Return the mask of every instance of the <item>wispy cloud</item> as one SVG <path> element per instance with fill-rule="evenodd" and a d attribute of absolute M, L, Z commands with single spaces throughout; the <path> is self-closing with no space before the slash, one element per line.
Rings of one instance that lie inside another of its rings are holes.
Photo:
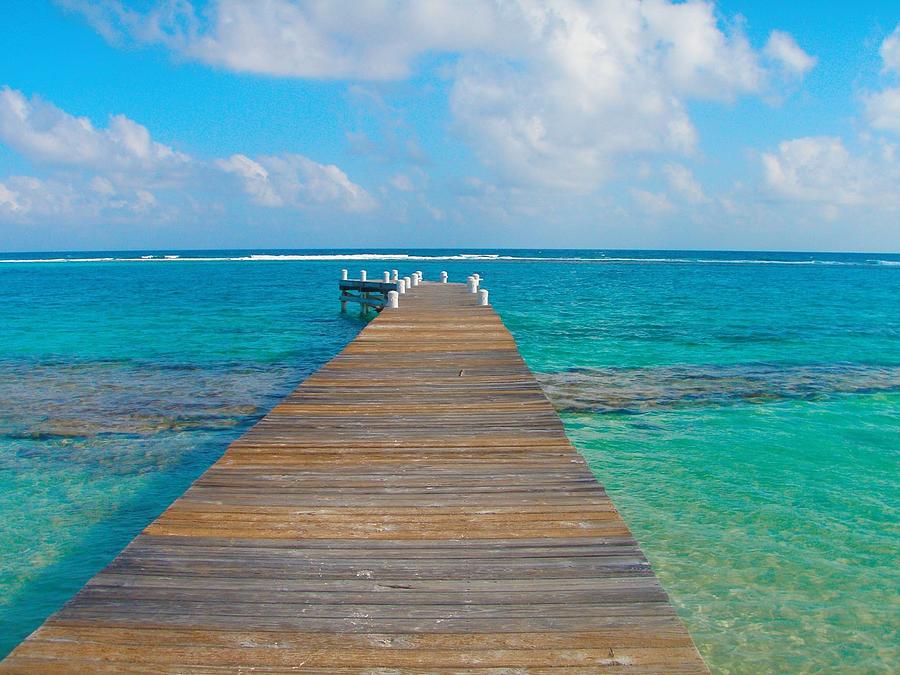
<path fill-rule="evenodd" d="M 789 74 L 801 77 L 813 68 L 818 59 L 808 54 L 799 46 L 791 35 L 778 29 L 771 33 L 762 53 L 771 60 L 780 64 Z"/>
<path fill-rule="evenodd" d="M 900 22 L 894 30 L 882 43 L 880 47 L 879 52 L 883 62 L 883 69 L 887 72 L 900 73 Z"/>
<path fill-rule="evenodd" d="M 895 85 L 886 87 L 881 90 L 864 94 L 863 99 L 867 120 L 872 127 L 879 130 L 900 134 L 900 86 Z M 900 73 L 900 23 L 894 30 L 882 43 L 879 50 L 883 64 L 882 71 L 889 77 L 895 80 Z"/>
<path fill-rule="evenodd" d="M 670 163 L 663 166 L 663 171 L 672 190 L 683 199 L 692 204 L 702 204 L 708 202 L 709 198 L 705 194 L 702 187 L 689 168 L 679 164 Z"/>
<path fill-rule="evenodd" d="M 332 205 L 345 211 L 356 212 L 368 211 L 375 208 L 376 202 L 364 188 L 352 182 L 337 165 L 324 165 L 298 154 L 286 154 L 279 156 L 260 157 L 255 160 L 239 153 L 227 159 L 214 162 L 218 168 L 239 178 L 246 193 L 250 195 L 257 204 L 268 207 L 284 207 L 303 208 L 318 205 Z"/>
<path fill-rule="evenodd" d="M 425 2 L 414 0 L 297 3 L 286 0 L 217 0 L 200 12 L 189 1 L 169 2 L 142 12 L 119 0 L 59 0 L 60 5 L 82 14 L 105 38 L 114 43 L 160 44 L 182 56 L 238 72 L 294 77 L 375 80 L 401 79 L 409 75 L 417 59 L 428 51 L 452 51 L 482 47 L 495 37 L 498 8 L 491 3 L 474 0 L 436 0 Z"/>

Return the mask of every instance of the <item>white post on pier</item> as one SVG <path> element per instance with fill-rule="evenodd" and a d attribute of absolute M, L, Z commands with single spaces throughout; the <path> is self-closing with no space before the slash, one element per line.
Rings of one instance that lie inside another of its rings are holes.
<path fill-rule="evenodd" d="M 412 287 L 412 281 L 411 277 L 407 276 L 402 279 L 405 283 L 407 291 L 409 291 Z"/>
<path fill-rule="evenodd" d="M 475 273 L 471 276 L 473 276 L 476 282 L 476 284 L 480 284 L 480 275 L 477 273 Z"/>
<path fill-rule="evenodd" d="M 342 269 L 341 272 L 341 280 L 348 280 L 348 270 L 346 269 Z"/>
<path fill-rule="evenodd" d="M 387 295 L 387 302 L 386 309 L 397 309 L 399 306 L 399 293 L 396 291 L 389 291 Z"/>
<path fill-rule="evenodd" d="M 443 283 L 447 283 L 448 281 L 448 274 L 446 271 L 442 271 L 441 273 L 440 271 L 440 282 Z"/>
<path fill-rule="evenodd" d="M 417 286 L 419 284 L 420 278 L 417 272 L 414 272 L 411 278 L 412 280 L 413 286 Z"/>
<path fill-rule="evenodd" d="M 401 295 L 406 293 L 406 283 L 405 279 L 400 279 L 398 282 L 398 291 Z"/>
<path fill-rule="evenodd" d="M 367 272 L 366 270 L 362 270 L 360 274 L 360 280 L 362 281 L 366 281 L 367 279 Z"/>
<path fill-rule="evenodd" d="M 471 293 L 477 293 L 477 283 L 473 275 L 468 277 L 467 276 L 468 291 Z"/>
<path fill-rule="evenodd" d="M 489 306 L 488 297 L 488 292 L 486 289 L 478 290 L 478 306 Z"/>
<path fill-rule="evenodd" d="M 390 273 L 387 271 L 386 270 L 383 274 L 383 281 L 386 282 L 390 282 Z"/>
<path fill-rule="evenodd" d="M 416 271 L 416 274 L 418 277 L 420 283 L 423 279 L 423 273 L 420 271 Z"/>
<path fill-rule="evenodd" d="M 399 273 L 397 269 L 390 270 L 392 275 L 392 280 L 396 282 L 397 281 L 399 280 Z"/>

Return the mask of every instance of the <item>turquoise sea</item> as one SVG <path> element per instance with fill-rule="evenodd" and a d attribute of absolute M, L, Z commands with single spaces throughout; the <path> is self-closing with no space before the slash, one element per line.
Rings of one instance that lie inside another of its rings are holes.
<path fill-rule="evenodd" d="M 561 414 L 571 438 L 611 493 L 714 672 L 889 672 L 900 665 L 897 501 L 900 451 L 900 255 L 635 251 L 258 251 L 0 254 L 0 655 L 5 654 L 92 576 L 275 402 L 343 347 L 364 325 L 359 315 L 338 313 L 338 270 L 421 269 L 430 280 L 446 269 L 456 281 L 475 271 Z"/>

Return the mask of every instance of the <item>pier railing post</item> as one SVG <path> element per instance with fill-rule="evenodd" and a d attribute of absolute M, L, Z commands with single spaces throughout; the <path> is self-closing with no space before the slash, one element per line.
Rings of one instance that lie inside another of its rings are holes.
<path fill-rule="evenodd" d="M 399 280 L 399 272 L 397 269 L 393 269 L 392 271 L 391 269 L 392 280 L 396 282 L 397 281 Z"/>
<path fill-rule="evenodd" d="M 348 270 L 346 269 L 342 269 L 341 272 L 341 280 L 348 280 Z"/>
<path fill-rule="evenodd" d="M 489 306 L 488 296 L 488 292 L 485 288 L 478 291 L 478 306 Z"/>
<path fill-rule="evenodd" d="M 400 279 L 398 282 L 398 291 L 401 295 L 406 293 L 406 283 L 405 279 Z"/>
<path fill-rule="evenodd" d="M 396 291 L 389 291 L 387 295 L 387 301 L 386 308 L 393 309 L 397 309 L 399 306 L 399 293 Z"/>
<path fill-rule="evenodd" d="M 467 278 L 468 291 L 471 293 L 477 293 L 477 283 L 472 275 Z"/>
<path fill-rule="evenodd" d="M 391 282 L 390 281 L 390 273 L 387 271 L 386 270 L 383 274 L 383 281 L 387 283 Z"/>
<path fill-rule="evenodd" d="M 361 270 L 360 275 L 360 280 L 363 281 L 367 281 L 367 271 L 365 270 Z"/>
<path fill-rule="evenodd" d="M 405 282 L 407 291 L 410 290 L 412 286 L 412 282 L 411 277 L 407 276 L 403 277 L 403 279 Z"/>
<path fill-rule="evenodd" d="M 441 273 L 440 271 L 440 282 L 443 283 L 447 283 L 448 281 L 448 274 L 446 271 L 442 271 Z"/>

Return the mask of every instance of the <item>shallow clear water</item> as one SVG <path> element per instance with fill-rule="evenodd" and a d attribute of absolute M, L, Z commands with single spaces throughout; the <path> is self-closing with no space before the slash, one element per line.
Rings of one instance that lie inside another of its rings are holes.
<path fill-rule="evenodd" d="M 43 262 L 66 256 L 1 254 L 0 269 L 0 625 L 0 654 L 5 653 L 80 587 L 276 401 L 341 348 L 363 325 L 359 317 L 337 313 L 336 280 L 339 268 L 423 270 L 432 280 L 445 268 L 455 280 L 477 270 L 526 358 L 561 412 L 570 436 L 608 488 L 715 672 L 888 671 L 898 662 L 897 479 L 900 432 L 900 256 L 567 251 L 413 252 L 394 254 L 267 252 L 177 253 L 179 260 L 161 260 L 162 253 L 78 254 L 79 262 Z"/>

